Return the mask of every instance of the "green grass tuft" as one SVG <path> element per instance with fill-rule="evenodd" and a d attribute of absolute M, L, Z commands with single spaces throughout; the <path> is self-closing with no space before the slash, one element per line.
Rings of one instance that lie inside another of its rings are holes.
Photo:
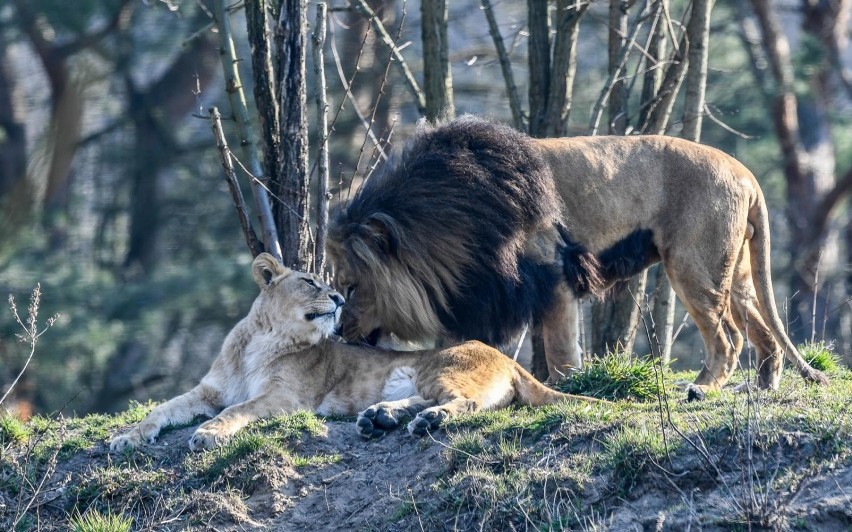
<path fill-rule="evenodd" d="M 651 357 L 637 358 L 623 352 L 617 351 L 590 360 L 581 371 L 574 373 L 568 378 L 557 384 L 556 388 L 566 393 L 579 394 L 610 400 L 633 399 L 644 401 L 654 400 L 665 390 L 658 376 L 660 369 L 660 363 Z M 667 367 L 662 368 L 667 372 Z"/>
<path fill-rule="evenodd" d="M 204 456 L 206 464 L 203 466 L 202 475 L 208 482 L 220 478 L 232 464 L 236 464 L 262 450 L 267 449 L 277 454 L 283 454 L 284 450 L 273 438 L 251 431 L 241 431 L 226 445 L 215 450 Z"/>
<path fill-rule="evenodd" d="M 607 465 L 612 469 L 614 482 L 620 491 L 624 493 L 628 492 L 642 475 L 651 469 L 652 464 L 661 462 L 666 453 L 665 442 L 658 427 L 650 427 L 643 424 L 633 427 L 626 425 L 607 436 L 604 441 L 604 459 Z"/>
<path fill-rule="evenodd" d="M 798 347 L 801 355 L 814 369 L 827 372 L 833 372 L 839 369 L 840 365 L 840 357 L 833 350 L 833 345 L 830 343 L 822 342 L 812 343 L 808 342 Z"/>
<path fill-rule="evenodd" d="M 326 434 L 327 428 L 324 421 L 312 412 L 304 411 L 300 411 L 295 413 L 276 417 L 271 419 L 259 421 L 254 426 L 258 429 L 266 433 L 274 434 L 278 438 L 284 440 L 299 440 L 306 434 L 312 437 L 322 436 Z"/>
<path fill-rule="evenodd" d="M 0 445 L 10 444 L 22 444 L 29 438 L 29 431 L 25 424 L 16 417 L 8 413 L 0 415 Z"/>
<path fill-rule="evenodd" d="M 131 517 L 110 513 L 112 512 L 102 513 L 95 510 L 89 510 L 83 515 L 77 514 L 71 517 L 71 525 L 73 532 L 126 532 L 131 529 L 133 522 Z"/>

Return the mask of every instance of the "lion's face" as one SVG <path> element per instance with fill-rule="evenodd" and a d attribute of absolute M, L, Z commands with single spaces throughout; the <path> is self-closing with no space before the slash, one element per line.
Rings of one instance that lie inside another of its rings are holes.
<path fill-rule="evenodd" d="M 338 323 L 345 300 L 339 293 L 323 282 L 318 276 L 285 268 L 271 255 L 263 253 L 256 258 L 253 264 L 253 275 L 261 291 L 254 304 L 253 311 L 262 321 L 276 327 L 284 327 L 288 335 L 293 337 L 297 342 L 314 344 L 334 333 Z"/>
<path fill-rule="evenodd" d="M 381 334 L 381 323 L 376 304 L 376 298 L 373 283 L 368 279 L 361 280 L 358 275 L 342 257 L 330 252 L 331 262 L 336 265 L 336 284 L 346 298 L 347 304 L 341 314 L 339 332 L 346 341 L 359 343 L 364 342 L 375 346 Z"/>

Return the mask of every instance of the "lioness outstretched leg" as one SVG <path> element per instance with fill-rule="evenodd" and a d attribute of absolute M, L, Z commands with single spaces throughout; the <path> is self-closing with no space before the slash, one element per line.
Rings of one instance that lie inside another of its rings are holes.
<path fill-rule="evenodd" d="M 232 435 L 253 421 L 283 413 L 297 411 L 296 407 L 280 397 L 275 397 L 271 394 L 264 393 L 248 401 L 228 407 L 217 416 L 199 426 L 189 441 L 190 450 L 197 451 L 217 447 L 227 442 Z"/>
<path fill-rule="evenodd" d="M 142 443 L 154 443 L 162 428 L 172 425 L 187 423 L 191 421 L 198 415 L 213 416 L 222 408 L 222 401 L 219 392 L 214 388 L 206 384 L 201 383 L 190 391 L 155 407 L 145 419 L 126 433 L 115 437 L 110 444 L 110 451 L 116 452 L 135 447 Z"/>
<path fill-rule="evenodd" d="M 370 407 L 359 414 L 356 424 L 356 430 L 362 437 L 369 438 L 382 436 L 386 431 L 394 429 L 403 421 L 413 417 L 426 408 L 435 405 L 436 401 L 432 400 L 427 400 L 418 395 L 401 400 L 382 402 Z"/>

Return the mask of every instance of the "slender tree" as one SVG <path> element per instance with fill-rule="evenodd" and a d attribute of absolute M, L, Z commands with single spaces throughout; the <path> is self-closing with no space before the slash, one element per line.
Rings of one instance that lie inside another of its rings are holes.
<path fill-rule="evenodd" d="M 269 183 L 274 196 L 273 211 L 278 230 L 284 266 L 302 270 L 308 269 L 310 263 L 308 213 L 308 163 L 306 63 L 307 17 L 307 0 L 280 0 L 277 9 L 278 18 L 274 25 L 274 39 L 277 56 L 274 60 L 279 117 L 280 139 L 278 161 L 277 181 Z"/>
<path fill-rule="evenodd" d="M 452 78 L 451 67 L 448 57 L 447 25 L 448 9 L 446 0 L 421 0 L 421 18 L 424 82 L 424 91 L 426 102 L 425 116 L 429 121 L 433 122 L 442 117 L 453 118 L 455 114 L 453 99 Z"/>

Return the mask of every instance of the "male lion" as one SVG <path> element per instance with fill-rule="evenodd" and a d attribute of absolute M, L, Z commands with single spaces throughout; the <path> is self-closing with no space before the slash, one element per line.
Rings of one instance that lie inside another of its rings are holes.
<path fill-rule="evenodd" d="M 478 342 L 468 342 L 445 350 L 393 353 L 326 340 L 335 330 L 344 299 L 316 276 L 283 268 L 270 254 L 260 254 L 253 263 L 253 275 L 261 290 L 248 315 L 231 330 L 209 372 L 193 390 L 156 407 L 141 423 L 111 441 L 111 452 L 154 442 L 163 427 L 189 422 L 199 415 L 214 417 L 200 426 L 188 442 L 192 451 L 217 447 L 250 422 L 282 413 L 309 410 L 325 415 L 359 415 L 356 428 L 363 437 L 379 436 L 406 418 L 413 417 L 407 429 L 418 436 L 438 427 L 446 418 L 458 413 L 503 407 L 514 401 L 535 406 L 571 399 L 595 402 L 599 400 L 556 392 L 539 383 L 519 365 L 492 348 Z"/>
<path fill-rule="evenodd" d="M 759 387 L 778 389 L 784 353 L 806 380 L 827 383 L 826 376 L 807 365 L 786 335 L 774 303 L 769 260 L 769 227 L 766 204 L 756 179 L 741 163 L 716 149 L 667 136 L 583 137 L 535 140 L 504 126 L 469 115 L 436 127 L 421 127 L 411 140 L 336 213 L 329 231 L 329 251 L 340 287 L 349 301 L 341 319 L 344 338 L 374 342 L 381 334 L 392 333 L 404 340 L 477 339 L 493 345 L 507 342 L 532 320 L 540 322 L 551 381 L 582 365 L 577 346 L 577 299 L 585 295 L 601 295 L 606 288 L 661 260 L 676 292 L 697 325 L 706 346 L 706 361 L 689 393 L 692 399 L 725 385 L 736 366 L 745 330 L 757 352 Z"/>

